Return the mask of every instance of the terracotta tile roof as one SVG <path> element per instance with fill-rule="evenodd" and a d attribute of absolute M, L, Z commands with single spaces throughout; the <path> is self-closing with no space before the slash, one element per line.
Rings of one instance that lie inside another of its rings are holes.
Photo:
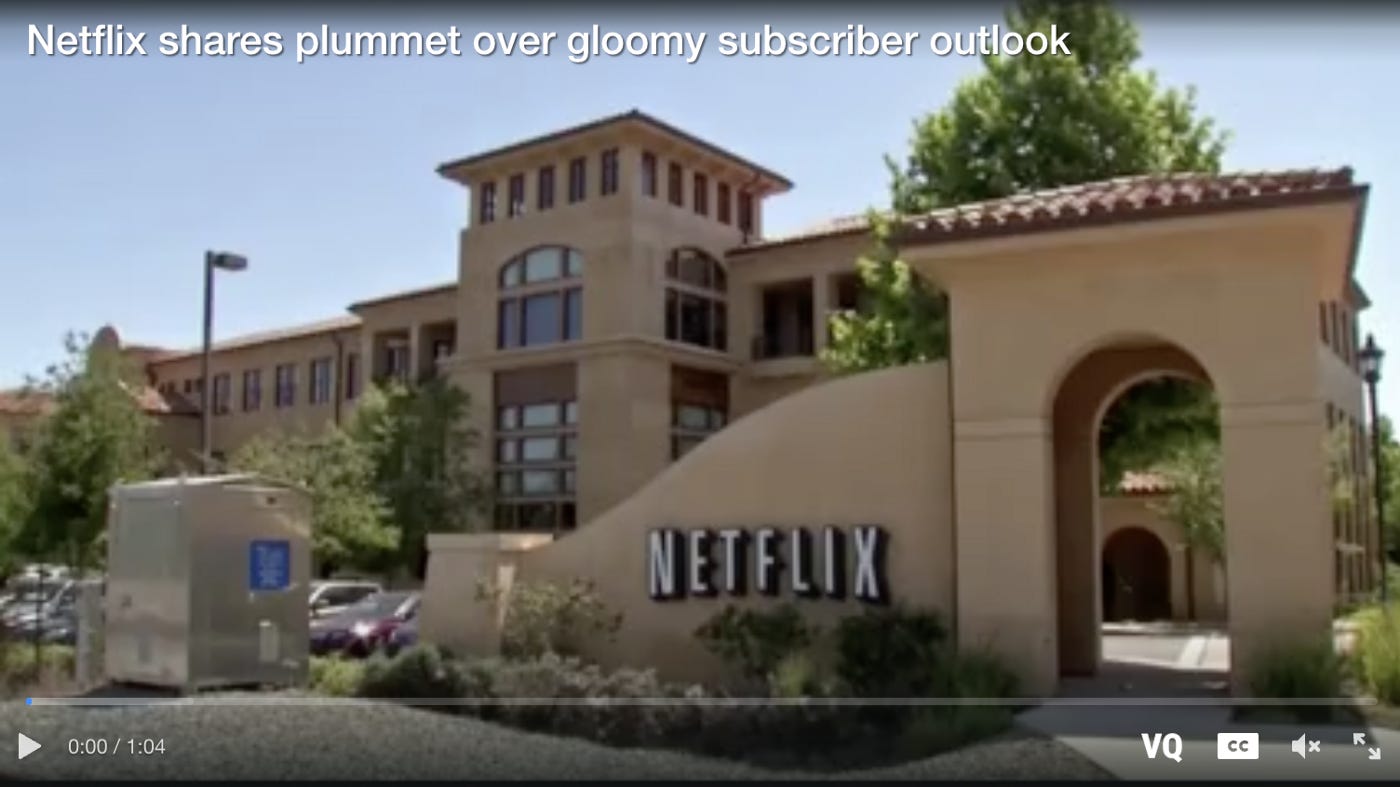
<path fill-rule="evenodd" d="M 1333 170 L 1314 169 L 1220 174 L 1183 173 L 1131 176 L 1027 193 L 989 201 L 959 205 L 906 219 L 901 235 L 904 242 L 932 242 L 1080 227 L 1119 221 L 1141 221 L 1244 209 L 1255 209 L 1349 198 L 1363 194 L 1367 186 L 1353 182 L 1353 171 L 1349 167 Z M 866 231 L 868 222 L 862 217 L 848 217 L 787 237 L 761 241 L 731 250 L 730 254 L 741 254 L 760 249 Z"/>
<path fill-rule="evenodd" d="M 1171 488 L 1170 484 L 1166 478 L 1155 473 L 1126 471 L 1118 486 L 1119 493 L 1126 496 L 1152 495 L 1167 493 Z"/>
<path fill-rule="evenodd" d="M 352 315 L 343 315 L 318 322 L 248 334 L 212 344 L 211 351 L 217 352 L 323 334 L 358 327 L 361 322 L 359 317 Z M 159 363 L 199 356 L 202 350 L 194 349 L 168 352 L 152 357 L 150 362 Z"/>
<path fill-rule="evenodd" d="M 53 407 L 52 397 L 40 392 L 21 389 L 0 391 L 0 413 L 11 415 L 41 415 L 52 411 Z"/>
<path fill-rule="evenodd" d="M 534 146 L 553 143 L 611 125 L 625 123 L 639 123 L 671 136 L 767 178 L 783 190 L 791 188 L 793 183 L 785 177 L 723 148 L 694 136 L 637 109 L 632 110 L 476 154 L 442 164 L 437 168 L 438 174 L 453 178 L 454 172 L 480 163 L 488 159 L 524 150 Z"/>
<path fill-rule="evenodd" d="M 0 392 L 0 413 L 15 415 L 46 415 L 55 409 L 54 397 L 47 392 L 32 390 L 18 389 Z M 137 392 L 136 399 L 143 412 L 154 415 L 172 414 L 177 415 L 197 415 L 198 409 L 180 394 L 166 395 L 152 387 L 146 386 Z"/>

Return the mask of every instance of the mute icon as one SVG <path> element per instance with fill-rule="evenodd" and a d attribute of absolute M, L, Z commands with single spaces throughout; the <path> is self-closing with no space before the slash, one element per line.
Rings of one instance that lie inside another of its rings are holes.
<path fill-rule="evenodd" d="M 1301 757 L 1306 759 L 1308 752 L 1320 753 L 1320 740 L 1309 740 L 1305 734 L 1296 739 L 1291 742 L 1291 751 Z"/>

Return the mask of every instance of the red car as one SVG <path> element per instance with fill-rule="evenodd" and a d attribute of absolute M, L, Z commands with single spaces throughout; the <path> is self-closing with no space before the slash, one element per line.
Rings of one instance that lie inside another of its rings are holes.
<path fill-rule="evenodd" d="M 316 655 L 340 653 L 355 657 L 365 657 L 386 644 L 395 629 L 416 615 L 420 601 L 420 593 L 407 591 L 391 591 L 371 595 L 347 608 L 336 616 L 311 622 L 310 639 L 311 652 Z"/>

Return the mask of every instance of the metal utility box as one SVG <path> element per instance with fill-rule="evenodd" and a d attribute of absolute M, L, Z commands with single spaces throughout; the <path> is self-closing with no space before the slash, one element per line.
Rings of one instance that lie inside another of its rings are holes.
<path fill-rule="evenodd" d="M 107 681 L 177 688 L 188 692 L 219 686 L 303 685 L 307 678 L 309 646 L 310 501 L 305 491 L 255 476 L 229 475 L 172 479 L 116 486 L 110 491 L 104 657 Z"/>

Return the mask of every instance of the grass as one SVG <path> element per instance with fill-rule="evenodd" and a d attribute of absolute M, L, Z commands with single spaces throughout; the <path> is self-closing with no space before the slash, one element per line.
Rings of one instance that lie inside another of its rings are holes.
<path fill-rule="evenodd" d="M 75 686 L 74 673 L 74 649 L 68 645 L 43 644 L 40 659 L 36 662 L 34 645 L 30 643 L 7 642 L 0 644 L 0 698 L 11 699 L 38 694 L 56 695 L 70 693 Z"/>

